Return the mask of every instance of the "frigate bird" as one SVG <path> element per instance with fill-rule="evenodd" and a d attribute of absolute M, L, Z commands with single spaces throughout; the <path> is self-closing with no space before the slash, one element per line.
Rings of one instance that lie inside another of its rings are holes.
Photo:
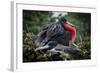
<path fill-rule="evenodd" d="M 47 51 L 52 49 L 55 48 L 57 48 L 54 50 L 59 51 L 60 51 L 71 54 L 72 55 L 74 55 L 78 53 L 77 50 L 73 49 L 71 44 L 71 46 L 70 46 L 69 42 L 70 44 L 70 40 L 72 45 L 74 43 L 76 36 L 76 29 L 72 26 L 74 25 L 70 25 L 65 18 L 66 17 L 62 17 L 61 14 L 58 19 L 58 21 L 53 24 L 50 25 L 42 30 L 37 36 L 37 38 L 35 42 L 39 47 L 35 49 L 37 50 L 34 51 L 40 51 L 47 52 Z"/>

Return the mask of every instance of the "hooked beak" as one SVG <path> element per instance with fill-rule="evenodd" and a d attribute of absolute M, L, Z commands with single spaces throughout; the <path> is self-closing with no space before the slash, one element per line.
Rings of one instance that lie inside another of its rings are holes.
<path fill-rule="evenodd" d="M 72 24 L 68 24 L 71 25 L 73 27 L 75 26 Z"/>
<path fill-rule="evenodd" d="M 75 26 L 71 23 L 69 22 L 65 22 L 72 26 L 74 27 Z"/>
<path fill-rule="evenodd" d="M 71 23 L 67 21 L 67 22 L 64 23 L 70 25 L 73 27 L 75 26 Z"/>

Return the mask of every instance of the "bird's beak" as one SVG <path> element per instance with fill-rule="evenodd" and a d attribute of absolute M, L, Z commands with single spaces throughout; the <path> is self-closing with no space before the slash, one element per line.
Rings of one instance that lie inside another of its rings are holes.
<path fill-rule="evenodd" d="M 74 27 L 74 25 L 72 24 L 68 24 L 70 25 Z"/>
<path fill-rule="evenodd" d="M 44 50 L 50 48 L 50 46 L 49 45 L 45 45 L 45 46 L 37 48 L 36 49 L 35 51 L 42 50 Z"/>
<path fill-rule="evenodd" d="M 68 22 L 67 21 L 68 24 L 74 27 L 74 25 L 72 23 Z"/>

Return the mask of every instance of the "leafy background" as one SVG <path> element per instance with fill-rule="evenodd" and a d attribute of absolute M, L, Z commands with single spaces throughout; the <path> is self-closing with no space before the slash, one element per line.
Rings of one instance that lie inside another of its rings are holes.
<path fill-rule="evenodd" d="M 27 10 L 23 10 L 23 50 L 22 48 L 23 52 L 23 62 L 32 62 L 47 61 L 54 61 L 51 57 L 51 55 L 43 53 L 42 54 L 37 52 L 34 52 L 33 48 L 34 50 L 37 46 L 35 44 L 36 35 L 45 27 L 49 25 L 55 21 L 55 18 L 51 16 L 53 16 L 53 12 L 51 11 L 35 11 Z M 63 53 L 59 56 L 59 60 L 58 58 L 57 61 L 62 60 L 76 60 L 91 59 L 91 15 L 90 13 L 86 13 L 70 12 L 66 12 L 68 21 L 73 24 L 74 24 L 77 30 L 77 35 L 76 40 L 75 42 L 76 46 L 72 46 L 75 48 L 80 51 L 81 57 L 77 58 L 79 59 L 74 58 L 68 54 L 64 53 Z"/>

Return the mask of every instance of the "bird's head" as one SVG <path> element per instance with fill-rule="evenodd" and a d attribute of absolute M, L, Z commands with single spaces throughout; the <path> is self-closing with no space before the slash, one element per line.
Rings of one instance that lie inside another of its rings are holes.
<path fill-rule="evenodd" d="M 67 23 L 72 26 L 74 26 L 74 25 L 68 22 L 68 17 L 67 19 L 68 13 L 69 12 L 53 12 L 53 13 L 52 17 L 55 18 L 55 22 L 62 25 L 63 27 L 65 23 Z"/>
<path fill-rule="evenodd" d="M 73 26 L 71 27 L 74 27 L 74 25 L 68 22 L 67 17 L 67 15 L 59 14 L 58 19 L 59 22 L 63 27 L 65 23 L 66 24 Z"/>
<path fill-rule="evenodd" d="M 62 12 L 64 11 L 60 12 L 53 12 L 53 13 L 52 17 L 55 18 L 55 21 L 61 24 L 62 23 L 63 23 L 67 21 L 67 17 L 68 13 L 66 12 Z"/>
<path fill-rule="evenodd" d="M 63 23 L 67 22 L 67 15 L 65 15 L 59 14 L 58 18 L 59 22 Z"/>

